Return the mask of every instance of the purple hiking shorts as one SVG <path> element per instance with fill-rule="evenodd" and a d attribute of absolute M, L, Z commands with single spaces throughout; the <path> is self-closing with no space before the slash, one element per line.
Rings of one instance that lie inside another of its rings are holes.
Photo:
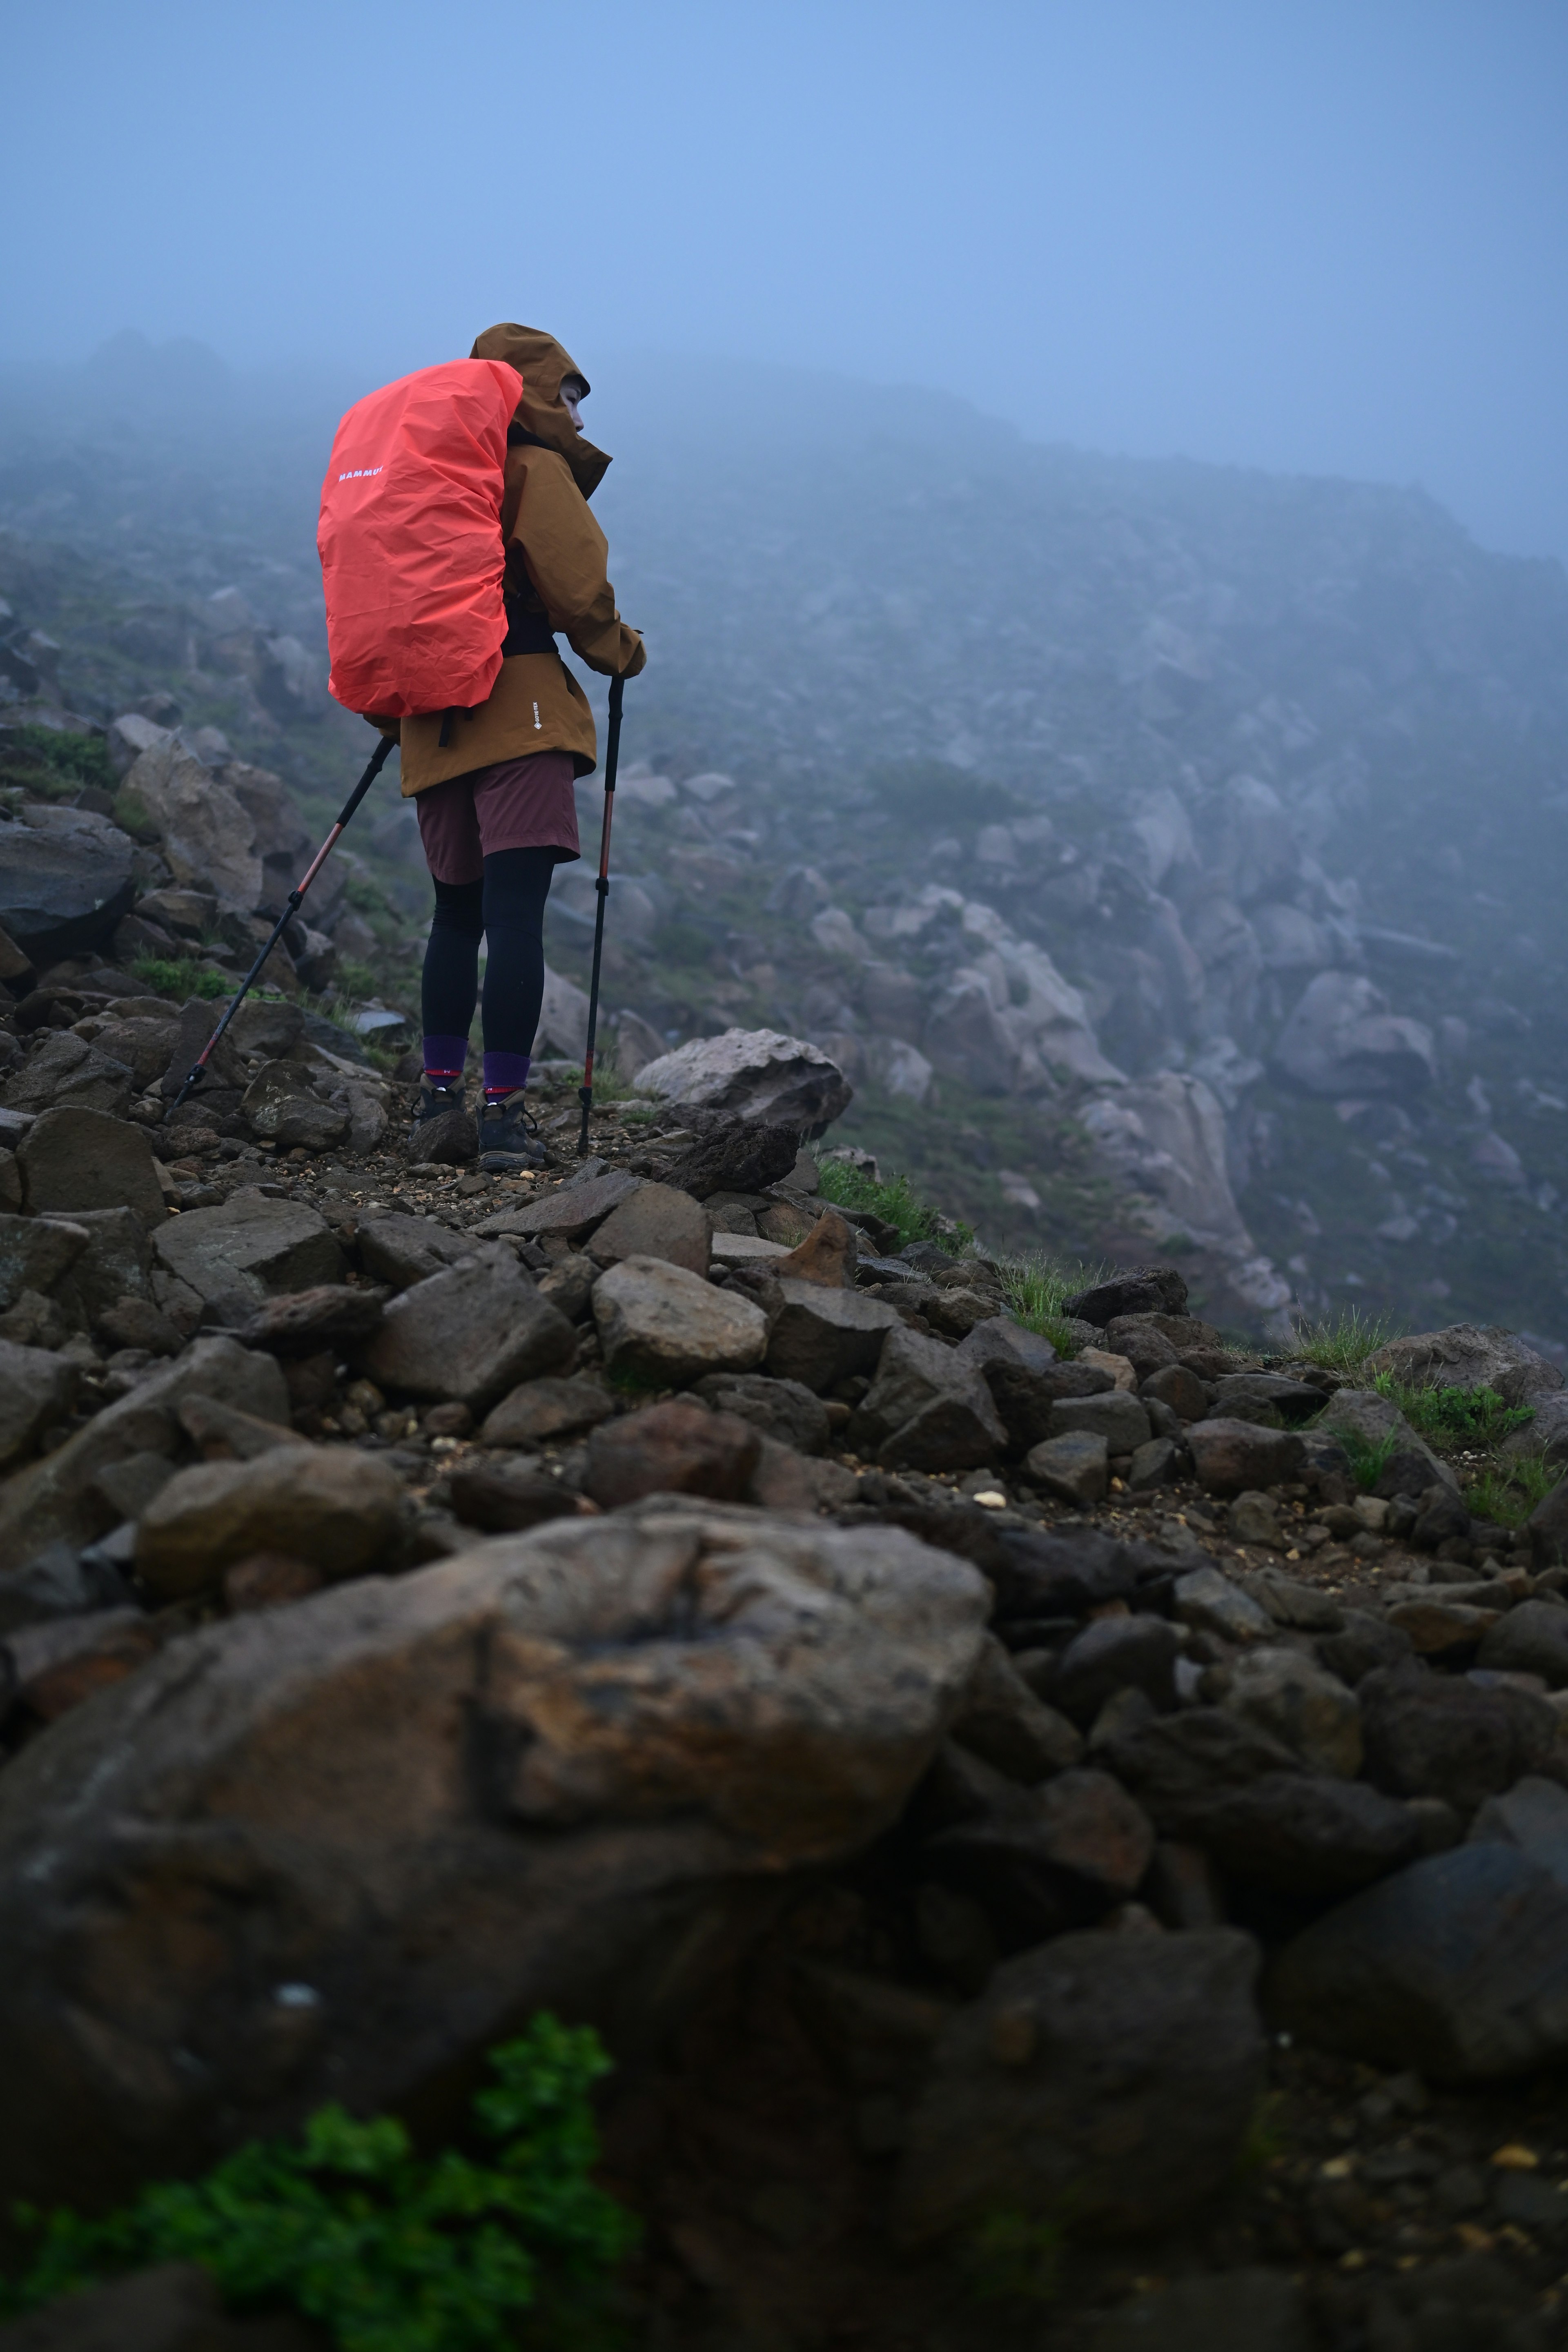
<path fill-rule="evenodd" d="M 426 788 L 414 796 L 424 851 L 432 877 L 443 883 L 464 884 L 481 880 L 485 855 L 517 848 L 554 848 L 557 863 L 580 856 L 573 756 L 565 751 L 547 750 L 479 769 Z"/>

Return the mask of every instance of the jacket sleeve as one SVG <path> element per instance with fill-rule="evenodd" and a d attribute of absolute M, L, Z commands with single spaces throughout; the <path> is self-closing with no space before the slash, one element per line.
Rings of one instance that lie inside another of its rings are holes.
<path fill-rule="evenodd" d="M 607 543 L 563 460 L 552 452 L 531 452 L 512 535 L 521 547 L 528 574 L 544 606 L 552 629 L 560 631 L 588 667 L 600 674 L 636 676 L 647 659 L 640 635 L 619 619 L 607 573 Z"/>

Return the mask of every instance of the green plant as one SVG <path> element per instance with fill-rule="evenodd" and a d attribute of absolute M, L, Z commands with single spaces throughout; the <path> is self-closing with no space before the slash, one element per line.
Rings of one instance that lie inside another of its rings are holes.
<path fill-rule="evenodd" d="M 1376 1441 L 1370 1440 L 1358 1432 L 1348 1428 L 1336 1428 L 1333 1434 L 1349 1459 L 1352 1476 L 1361 1491 L 1370 1492 L 1374 1489 L 1397 1447 L 1397 1438 L 1392 1434 Z"/>
<path fill-rule="evenodd" d="M 875 1178 L 851 1163 L 816 1153 L 820 1198 L 830 1205 L 870 1213 L 897 1228 L 901 1247 L 919 1240 L 935 1241 L 956 1256 L 973 1244 L 973 1228 L 944 1218 L 940 1211 L 917 1194 L 907 1177 L 900 1173 L 886 1179 Z"/>
<path fill-rule="evenodd" d="M 88 785 L 112 793 L 116 783 L 104 740 L 100 736 L 67 733 L 39 725 L 26 725 L 8 730 L 0 751 L 0 783 L 18 787 L 36 797 L 57 798 L 69 795 Z"/>
<path fill-rule="evenodd" d="M 132 973 L 154 993 L 184 999 L 194 996 L 204 1001 L 215 1001 L 230 994 L 236 983 L 222 972 L 198 964 L 192 959 L 170 960 L 143 955 L 132 960 Z"/>
<path fill-rule="evenodd" d="M 1498 1391 L 1486 1386 L 1471 1391 L 1427 1386 L 1415 1387 L 1395 1381 L 1391 1374 L 1378 1373 L 1371 1383 L 1376 1391 L 1395 1404 L 1416 1433 L 1435 1443 L 1491 1444 L 1535 1419 L 1532 1407 L 1510 1407 Z"/>
<path fill-rule="evenodd" d="M 1047 2301 L 1056 2297 L 1067 2233 L 1060 2219 L 1034 2217 L 1009 2208 L 989 2213 L 973 2231 L 968 2249 L 975 2292 L 980 2299 Z"/>
<path fill-rule="evenodd" d="M 1552 1464 L 1542 1452 L 1489 1465 L 1466 1486 L 1465 1503 L 1474 1517 L 1511 1528 L 1521 1526 L 1538 1506 L 1567 1475 L 1562 1464 Z"/>
<path fill-rule="evenodd" d="M 1059 1263 L 1037 1251 L 1005 1262 L 1003 1270 L 1008 1305 L 1018 1323 L 1047 1339 L 1064 1360 L 1077 1356 L 1082 1344 L 1065 1312 L 1066 1299 L 1106 1279 L 1108 1269 L 1102 1265 L 1092 1267 L 1081 1262 Z"/>
<path fill-rule="evenodd" d="M 517 2345 L 516 2317 L 547 2296 L 570 2298 L 601 2284 L 636 2242 L 636 2221 L 589 2179 L 599 2150 L 589 2091 L 609 2064 L 595 2034 L 539 2015 L 523 2036 L 489 2053 L 496 2082 L 472 2102 L 478 2133 L 497 2146 L 489 2162 L 449 2148 L 427 2158 L 416 2154 L 403 2124 L 388 2116 L 358 2122 L 335 2104 L 316 2111 L 298 2142 L 250 2142 L 196 2181 L 153 2184 L 121 2212 L 92 2221 L 68 2210 L 16 2217 L 43 2234 L 34 2264 L 8 2301 L 22 2310 L 110 2274 L 152 2263 L 194 2261 L 212 2273 L 226 2303 L 240 2309 L 288 2305 L 325 2327 L 343 2352 L 486 2352 Z"/>
<path fill-rule="evenodd" d="M 1358 1373 L 1368 1358 L 1396 1335 L 1393 1318 L 1363 1314 L 1361 1309 L 1352 1306 L 1328 1320 L 1298 1327 L 1292 1352 L 1299 1359 L 1347 1376 Z"/>

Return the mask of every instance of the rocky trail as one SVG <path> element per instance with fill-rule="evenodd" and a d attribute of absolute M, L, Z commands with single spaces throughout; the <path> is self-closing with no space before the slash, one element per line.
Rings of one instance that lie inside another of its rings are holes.
<path fill-rule="evenodd" d="M 1016 1270 L 946 1223 L 947 1246 L 828 1195 L 845 1164 L 808 1140 L 845 1108 L 847 1084 L 818 1046 L 743 1029 L 649 1061 L 641 1091 L 597 1106 L 582 1160 L 574 1069 L 540 1066 L 541 1168 L 487 1176 L 464 1117 L 406 1140 L 406 1087 L 288 983 L 244 1009 L 204 1091 L 168 1109 L 216 1007 L 160 994 L 132 968 L 216 875 L 177 877 L 10 938 L 1 1124 L 0 2023 L 5 2196 L 100 2207 L 339 2099 L 442 2130 L 481 2050 L 540 2008 L 596 2023 L 618 2063 L 604 2104 L 606 2180 L 647 2225 L 623 2291 L 623 2330 L 648 2347 L 1175 2347 L 1530 2352 L 1564 2340 L 1568 2156 L 1568 1486 L 1512 1526 L 1473 1510 L 1478 1464 L 1561 1454 L 1568 1413 L 1559 1370 L 1509 1333 L 1459 1327 L 1334 1368 L 1288 1348 L 1248 1353 L 1195 1314 L 1173 1265 L 1111 1273 L 1027 1328 Z M 0 2329 L 5 2346 L 305 2344 L 302 2323 L 220 2317 L 195 2274 L 112 2285 Z M 182 747 L 154 741 L 128 768 L 177 847 Z M 1490 1401 L 1436 1451 L 1398 1398 Z"/>

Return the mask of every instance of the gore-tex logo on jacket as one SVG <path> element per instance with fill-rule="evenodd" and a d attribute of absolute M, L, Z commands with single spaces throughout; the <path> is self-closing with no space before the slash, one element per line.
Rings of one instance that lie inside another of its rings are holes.
<path fill-rule="evenodd" d="M 338 476 L 340 482 L 353 478 L 359 478 L 377 475 L 384 469 L 380 465 L 374 467 L 353 469 Z"/>

